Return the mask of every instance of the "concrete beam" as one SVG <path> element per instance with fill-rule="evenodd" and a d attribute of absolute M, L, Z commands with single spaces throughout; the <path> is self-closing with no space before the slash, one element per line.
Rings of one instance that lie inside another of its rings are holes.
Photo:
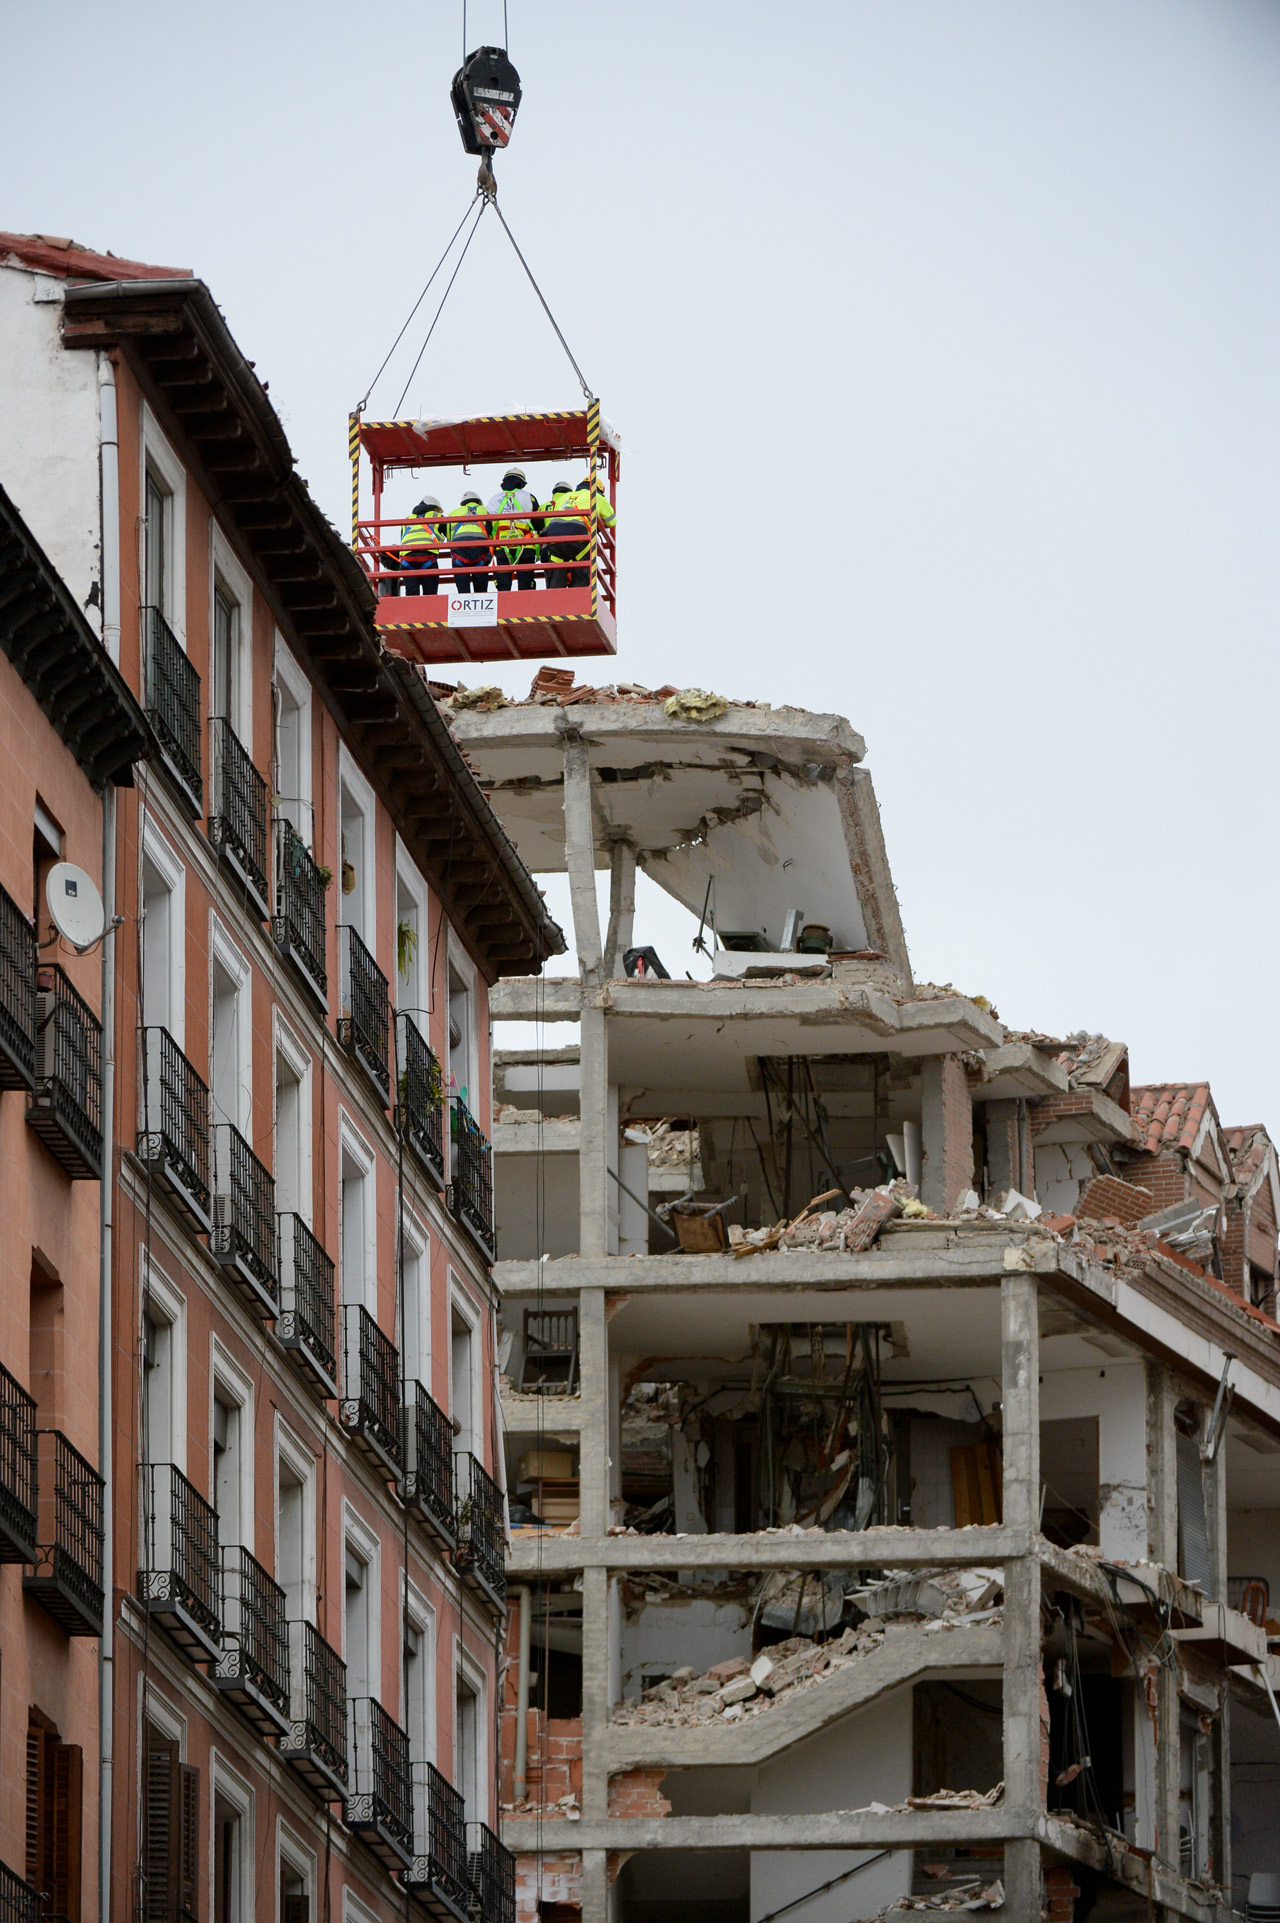
<path fill-rule="evenodd" d="M 887 1692 L 907 1686 L 932 1673 L 965 1680 L 998 1672 L 1003 1659 L 1003 1634 L 999 1626 L 981 1625 L 931 1631 L 921 1627 L 891 1638 L 871 1653 L 832 1671 L 814 1683 L 795 1685 L 770 1707 L 734 1723 L 714 1722 L 698 1726 L 620 1725 L 609 1728 L 607 1752 L 610 1773 L 641 1767 L 754 1766 L 762 1763 L 854 1712 Z"/>
<path fill-rule="evenodd" d="M 1035 1815 L 999 1805 L 990 1809 L 875 1811 L 655 1818 L 609 1818 L 603 1821 L 573 1821 L 541 1816 L 502 1817 L 502 1840 L 512 1851 L 546 1853 L 584 1849 L 657 1850 L 758 1849 L 785 1850 L 941 1847 L 949 1845 L 978 1848 L 1034 1833 Z M 1029 1912 L 1018 1923 L 1029 1923 Z"/>
<path fill-rule="evenodd" d="M 874 1528 L 858 1532 L 790 1531 L 711 1535 L 542 1536 L 537 1540 L 523 1537 L 508 1544 L 507 1570 L 511 1579 L 553 1578 L 591 1568 L 606 1568 L 622 1573 L 628 1570 L 735 1569 L 747 1570 L 952 1565 L 965 1566 L 998 1563 L 1030 1552 L 1031 1540 L 1028 1531 L 994 1526 L 953 1529 Z"/>

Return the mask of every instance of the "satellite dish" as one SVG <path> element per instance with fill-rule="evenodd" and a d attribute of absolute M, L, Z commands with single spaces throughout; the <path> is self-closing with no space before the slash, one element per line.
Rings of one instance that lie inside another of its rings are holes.
<path fill-rule="evenodd" d="M 105 918 L 102 900 L 98 888 L 86 871 L 71 863 L 59 862 L 49 870 L 45 891 L 47 907 L 56 932 L 81 951 L 93 945 L 105 933 Z"/>

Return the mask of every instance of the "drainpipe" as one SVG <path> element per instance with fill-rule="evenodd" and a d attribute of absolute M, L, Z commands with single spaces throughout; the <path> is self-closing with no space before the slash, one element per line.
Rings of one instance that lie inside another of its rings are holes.
<path fill-rule="evenodd" d="M 527 1798 L 527 1720 L 529 1707 L 532 1597 L 531 1588 L 521 1585 L 515 1590 L 520 1605 L 517 1686 L 517 1716 L 514 1758 L 514 1802 L 519 1805 Z"/>
<path fill-rule="evenodd" d="M 114 1506 L 112 1385 L 115 1023 L 116 787 L 107 781 L 103 797 L 102 891 L 107 928 L 101 945 L 102 1095 L 102 1178 L 100 1182 L 100 1262 L 98 1346 L 99 1472 L 103 1480 L 105 1622 L 99 1642 L 99 1767 L 98 1912 L 100 1923 L 111 1923 L 112 1825 L 114 1754 Z M 111 659 L 118 662 L 120 649 L 119 488 L 115 370 L 106 354 L 99 356 L 100 432 L 100 515 L 103 642 Z"/>
<path fill-rule="evenodd" d="M 117 396 L 114 368 L 106 353 L 99 356 L 98 375 L 100 411 L 100 512 L 103 643 L 111 660 L 119 665 L 121 633 L 119 557 L 120 549 L 119 466 Z"/>

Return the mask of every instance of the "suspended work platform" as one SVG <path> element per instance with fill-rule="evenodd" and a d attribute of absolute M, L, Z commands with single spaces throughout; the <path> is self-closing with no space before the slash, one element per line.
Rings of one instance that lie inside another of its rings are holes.
<path fill-rule="evenodd" d="M 350 430 L 353 483 L 353 546 L 379 597 L 376 622 L 387 648 L 427 664 L 609 655 L 616 652 L 616 562 L 614 525 L 619 458 L 619 440 L 593 403 L 571 411 L 464 419 L 367 422 L 353 415 Z M 520 507 L 512 516 L 462 506 L 463 495 L 474 492 L 486 505 L 500 494 L 502 474 L 512 466 L 523 471 L 538 508 Z M 595 500 L 589 507 L 581 493 L 569 509 L 553 506 L 556 481 L 581 490 L 589 473 L 596 477 Z M 398 512 L 389 513 L 385 497 L 389 480 L 407 472 L 419 476 L 412 489 L 396 488 Z M 372 516 L 360 518 L 362 455 L 368 461 Z M 411 508 L 432 496 L 442 510 L 415 517 Z"/>

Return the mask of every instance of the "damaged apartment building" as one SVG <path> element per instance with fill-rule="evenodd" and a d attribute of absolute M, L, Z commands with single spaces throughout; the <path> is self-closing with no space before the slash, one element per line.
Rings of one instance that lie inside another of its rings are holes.
<path fill-rule="evenodd" d="M 495 1022 L 534 1024 L 544 1046 L 497 1048 L 494 1141 L 511 1600 L 502 1756 L 503 1839 L 517 1854 L 520 1921 L 828 1923 L 964 1910 L 1029 1919 L 1217 1919 L 1254 1913 L 1279 1862 L 1280 1710 L 1280 1527 L 1280 1328 L 1275 1319 L 1277 1162 L 1265 1128 L 1222 1126 L 1207 1084 L 1133 1085 L 1122 1042 L 1007 1031 L 987 999 L 913 980 L 861 740 L 841 717 L 657 691 L 575 689 L 566 670 L 542 670 L 527 701 L 434 688 L 502 824 L 534 873 L 568 873 L 578 977 L 504 979 L 490 996 Z M 635 922 L 637 868 L 700 918 L 712 979 L 676 979 Z"/>

